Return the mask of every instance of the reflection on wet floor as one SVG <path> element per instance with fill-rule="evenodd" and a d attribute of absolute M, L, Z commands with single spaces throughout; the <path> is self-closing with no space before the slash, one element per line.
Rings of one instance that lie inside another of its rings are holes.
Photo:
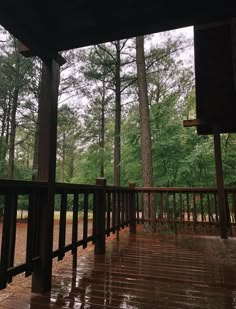
<path fill-rule="evenodd" d="M 144 234 L 140 231 L 135 235 L 130 236 L 128 230 L 124 230 L 120 235 L 119 243 L 116 239 L 107 242 L 107 255 L 94 257 L 93 251 L 89 251 L 78 259 L 78 266 L 76 270 L 71 271 L 71 264 L 67 265 L 62 272 L 55 273 L 53 277 L 53 287 L 50 294 L 40 295 L 30 295 L 30 290 L 25 290 L 3 302 L 0 308 L 115 308 L 206 308 L 210 309 L 225 308 L 236 308 L 236 239 L 222 240 L 216 237 L 187 237 L 163 236 Z"/>

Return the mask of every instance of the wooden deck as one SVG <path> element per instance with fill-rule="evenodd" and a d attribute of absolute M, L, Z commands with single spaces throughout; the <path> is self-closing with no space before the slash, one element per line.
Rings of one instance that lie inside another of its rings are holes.
<path fill-rule="evenodd" d="M 139 226 L 137 235 L 129 235 L 128 228 L 120 233 L 120 240 L 112 239 L 107 242 L 107 256 L 94 256 L 93 250 L 88 250 L 78 258 L 78 268 L 72 271 L 71 263 L 64 264 L 63 271 L 55 272 L 53 278 L 53 287 L 51 293 L 40 295 L 30 294 L 30 288 L 20 289 L 13 295 L 1 302 L 0 308 L 38 308 L 148 308 L 206 308 L 210 309 L 225 308 L 236 308 L 236 239 L 222 240 L 216 237 L 190 236 L 159 235 L 143 234 Z"/>

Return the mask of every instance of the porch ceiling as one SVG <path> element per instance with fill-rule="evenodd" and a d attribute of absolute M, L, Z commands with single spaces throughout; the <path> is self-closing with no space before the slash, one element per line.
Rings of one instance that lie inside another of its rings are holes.
<path fill-rule="evenodd" d="M 218 20 L 228 18 L 236 15 L 235 4 L 226 4 L 222 0 L 219 5 L 214 1 L 201 0 L 188 2 L 185 0 L 174 1 L 168 0 L 147 0 L 143 1 L 125 0 L 113 1 L 115 0 L 103 0 L 99 1 L 93 0 L 69 0 L 65 1 L 45 0 L 37 0 L 33 1 L 27 0 L 6 0 L 1 4 L 0 17 L 0 23 L 28 47 L 39 54 L 48 53 L 54 53 L 58 51 L 65 50 L 128 37 L 156 32 Z"/>

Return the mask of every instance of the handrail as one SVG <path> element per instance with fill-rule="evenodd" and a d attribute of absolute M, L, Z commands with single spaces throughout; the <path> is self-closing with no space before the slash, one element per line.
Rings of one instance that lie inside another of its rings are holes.
<path fill-rule="evenodd" d="M 168 187 L 137 187 L 133 184 L 129 187 L 98 185 L 54 183 L 52 188 L 60 215 L 59 225 L 55 223 L 57 238 L 56 246 L 50 253 L 53 258 L 63 259 L 66 252 L 71 251 L 73 255 L 73 266 L 76 267 L 77 255 L 77 248 L 81 245 L 84 249 L 90 241 L 95 244 L 95 252 L 104 252 L 104 245 L 105 237 L 129 225 L 130 231 L 135 232 L 135 223 L 156 224 L 159 229 L 167 227 L 176 231 L 186 226 L 191 226 L 196 233 L 199 226 L 212 226 L 217 229 L 219 222 L 219 207 L 217 197 L 217 189 L 213 187 L 204 188 Z M 48 191 L 51 185 L 46 182 L 0 179 L 0 206 L 5 207 L 2 214 L 0 210 L 0 228 L 2 225 L 2 236 L 0 231 L 1 247 L 0 270 L 0 289 L 6 288 L 7 282 L 11 282 L 13 276 L 25 272 L 26 276 L 31 275 L 40 263 L 40 251 L 41 215 L 47 203 Z M 28 215 L 25 223 L 27 228 L 27 237 L 21 247 L 26 247 L 25 260 L 18 265 L 14 259 L 16 246 L 17 212 L 23 199 L 27 205 Z M 225 188 L 229 227 L 236 225 L 236 188 Z M 151 205 L 151 195 L 155 196 L 156 218 L 148 216 L 144 209 L 145 203 Z M 66 218 L 69 208 L 73 212 L 70 219 L 71 237 L 68 242 L 67 235 L 68 223 Z M 82 233 L 78 236 L 78 228 L 81 224 L 80 215 L 83 225 Z M 89 220 L 89 210 L 93 217 Z"/>
<path fill-rule="evenodd" d="M 217 192 L 217 188 L 215 187 L 135 187 L 134 190 L 137 191 L 154 192 L 152 191 L 161 192 Z M 231 187 L 233 188 L 225 188 L 225 191 L 228 192 L 236 192 L 236 187 Z"/>
<path fill-rule="evenodd" d="M 84 249 L 90 241 L 95 244 L 95 252 L 102 252 L 99 248 L 105 242 L 105 237 L 129 225 L 131 221 L 130 212 L 130 203 L 129 194 L 134 191 L 127 187 L 119 187 L 115 186 L 59 183 L 53 184 L 53 190 L 58 209 L 60 214 L 59 225 L 54 222 L 54 227 L 56 247 L 51 251 L 52 258 L 63 259 L 66 252 L 71 251 L 73 255 L 73 266 L 76 267 L 77 253 L 77 248 L 81 245 Z M 2 224 L 0 211 L 0 242 L 1 246 L 0 269 L 0 289 L 5 288 L 8 282 L 11 282 L 13 276 L 25 272 L 26 276 L 31 275 L 40 263 L 40 251 L 41 215 L 47 203 L 48 191 L 51 185 L 46 182 L 0 179 L 0 207 L 3 205 Z M 22 198 L 27 206 L 28 216 L 24 223 L 27 229 L 27 237 L 21 245 L 21 248 L 26 248 L 25 256 L 25 260 L 19 264 L 15 260 L 16 241 L 17 223 L 17 211 L 21 204 Z M 69 224 L 66 218 L 69 208 L 72 212 Z M 71 237 L 68 241 L 67 232 L 68 228 L 72 228 Z M 78 234 L 78 228 L 82 224 L 83 228 L 82 233 Z M 104 213 L 101 215 L 101 206 L 104 205 Z M 99 224 L 99 220 L 104 220 L 104 225 Z M 92 212 L 92 219 L 89 218 L 89 212 Z"/>
<path fill-rule="evenodd" d="M 177 227 L 182 228 L 185 224 L 193 226 L 193 231 L 196 232 L 198 225 L 212 225 L 219 226 L 219 210 L 217 188 L 213 187 L 142 187 L 136 187 L 134 190 L 136 194 L 136 217 L 137 223 L 151 224 L 156 223 L 161 228 L 166 224 L 168 228 L 176 229 Z M 232 229 L 232 226 L 236 225 L 236 188 L 225 188 L 225 193 L 227 212 L 227 226 Z M 150 215 L 150 210 L 153 206 L 156 210 L 156 214 Z M 152 201 L 154 205 L 151 205 L 151 195 L 153 196 Z"/>

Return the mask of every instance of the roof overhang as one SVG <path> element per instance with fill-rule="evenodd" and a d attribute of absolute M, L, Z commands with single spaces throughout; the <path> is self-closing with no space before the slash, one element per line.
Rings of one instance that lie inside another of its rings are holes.
<path fill-rule="evenodd" d="M 28 47 L 41 57 L 47 54 L 54 54 L 59 51 L 66 50 L 129 37 L 168 30 L 177 28 L 211 22 L 216 20 L 227 19 L 236 15 L 236 4 L 230 4 L 224 1 L 219 2 L 215 1 L 197 0 L 191 1 L 181 0 L 177 1 L 165 0 L 147 0 L 143 1 L 125 0 L 104 0 L 100 1 L 92 0 L 69 0 L 65 1 L 45 0 L 36 0 L 32 1 L 26 0 L 6 0 L 1 4 L 0 17 L 0 23 Z"/>

